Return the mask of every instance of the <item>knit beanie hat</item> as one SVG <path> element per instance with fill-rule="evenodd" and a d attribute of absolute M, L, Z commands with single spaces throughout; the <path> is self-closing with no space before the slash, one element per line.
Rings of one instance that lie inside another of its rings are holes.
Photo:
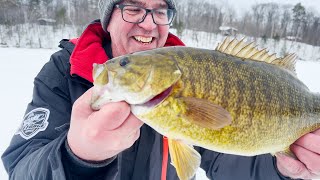
<path fill-rule="evenodd" d="M 123 0 L 99 0 L 98 9 L 99 7 L 100 18 L 103 30 L 107 32 L 107 28 L 111 15 L 113 11 L 114 5 L 115 5 Z M 176 9 L 175 1 L 173 0 L 165 0 L 165 1 L 170 9 Z"/>

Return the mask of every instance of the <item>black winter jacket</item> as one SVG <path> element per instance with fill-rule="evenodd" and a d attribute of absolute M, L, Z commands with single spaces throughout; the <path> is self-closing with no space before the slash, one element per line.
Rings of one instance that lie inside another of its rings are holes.
<path fill-rule="evenodd" d="M 2 156 L 3 162 L 11 180 L 61 180 L 68 179 L 83 180 L 88 179 L 93 180 L 97 179 L 142 180 L 159 180 L 161 176 L 162 150 L 162 136 L 145 124 L 141 129 L 141 133 L 140 137 L 133 146 L 118 155 L 112 159 L 99 163 L 85 162 L 73 155 L 66 142 L 66 135 L 68 131 L 72 107 L 73 103 L 87 90 L 93 86 L 91 82 L 77 75 L 70 75 L 70 56 L 74 49 L 74 44 L 67 40 L 62 40 L 60 43 L 61 50 L 53 54 L 50 60 L 42 69 L 36 77 L 34 81 L 33 99 L 29 104 L 26 111 L 26 115 L 20 129 L 13 137 L 10 145 Z M 205 170 L 208 178 L 218 180 L 274 180 L 285 179 L 278 172 L 275 166 L 275 159 L 270 155 L 262 155 L 251 157 L 245 157 L 223 154 L 196 147 L 202 156 L 201 168 Z M 167 174 L 167 180 L 178 180 L 174 167 L 170 163 L 169 159 Z M 102 45 L 108 43 L 105 38 L 99 37 L 104 40 Z M 87 38 L 83 34 L 81 38 Z M 87 28 L 92 28 L 90 24 Z"/>

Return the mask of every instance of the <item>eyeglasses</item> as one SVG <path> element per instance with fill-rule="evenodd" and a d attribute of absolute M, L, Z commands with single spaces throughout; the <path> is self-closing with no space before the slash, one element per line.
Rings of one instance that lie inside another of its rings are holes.
<path fill-rule="evenodd" d="M 148 13 L 151 13 L 152 17 L 154 23 L 158 25 L 169 25 L 173 20 L 177 10 L 164 8 L 152 9 L 148 9 L 137 6 L 131 5 L 116 4 L 118 5 L 114 6 L 122 10 L 121 11 L 121 12 L 123 20 L 130 23 L 138 24 L 144 21 Z"/>

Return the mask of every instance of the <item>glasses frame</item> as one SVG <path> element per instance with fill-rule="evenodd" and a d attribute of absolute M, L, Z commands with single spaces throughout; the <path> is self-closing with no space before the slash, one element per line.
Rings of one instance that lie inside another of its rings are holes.
<path fill-rule="evenodd" d="M 154 19 L 153 12 L 154 12 L 159 9 L 149 9 L 138 6 L 133 5 L 117 4 L 116 3 L 115 7 L 120 9 L 121 11 L 122 19 L 126 22 L 135 24 L 139 24 L 143 22 L 147 16 L 149 12 L 151 14 L 153 22 L 157 25 L 170 25 L 173 21 L 175 17 L 176 13 L 176 10 L 174 9 L 169 9 L 167 10 L 171 10 L 173 14 L 171 21 L 166 24 L 160 24 L 156 23 Z M 137 22 L 132 22 L 125 20 L 123 13 L 123 9 L 127 6 L 128 6 L 140 8 L 145 10 L 145 12 L 146 12 L 141 20 Z"/>

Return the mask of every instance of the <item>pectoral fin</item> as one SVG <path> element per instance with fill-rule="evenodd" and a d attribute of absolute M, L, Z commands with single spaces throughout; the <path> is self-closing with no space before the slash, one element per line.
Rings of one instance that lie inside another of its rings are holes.
<path fill-rule="evenodd" d="M 192 178 L 195 174 L 201 162 L 201 157 L 199 153 L 195 150 L 194 151 L 193 147 L 176 140 L 168 139 L 169 146 L 169 150 L 173 166 L 177 169 L 176 170 L 177 174 L 180 180 L 188 180 Z"/>
<path fill-rule="evenodd" d="M 208 100 L 190 97 L 184 97 L 186 98 L 181 98 L 188 108 L 186 113 L 187 119 L 200 126 L 206 128 L 208 128 L 216 130 L 228 125 L 231 124 L 232 118 L 231 114 L 229 112 L 219 105 L 214 104 Z"/>

